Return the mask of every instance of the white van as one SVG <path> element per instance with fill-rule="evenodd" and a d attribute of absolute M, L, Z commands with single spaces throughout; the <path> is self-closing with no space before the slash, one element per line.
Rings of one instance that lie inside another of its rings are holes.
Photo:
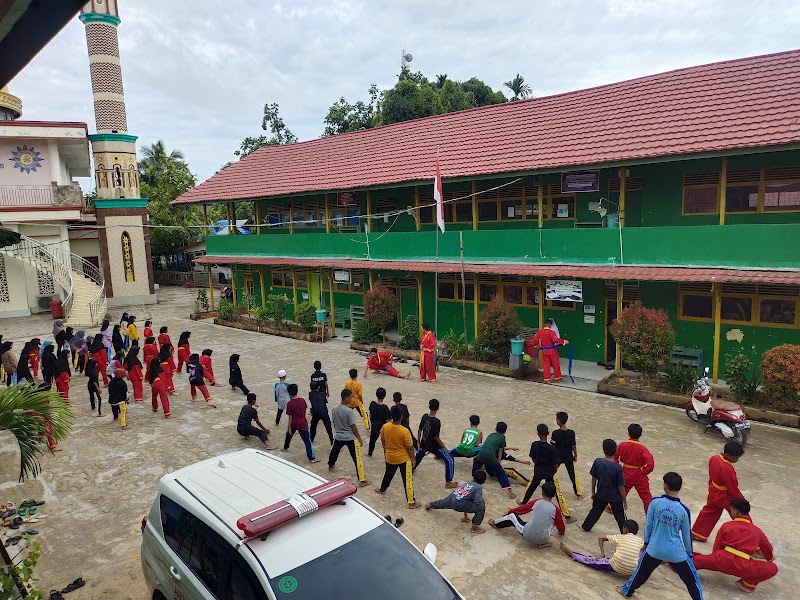
<path fill-rule="evenodd" d="M 141 559 L 144 575 L 153 600 L 322 600 L 330 597 L 351 600 L 407 600 L 414 597 L 429 600 L 464 600 L 433 564 L 437 550 L 430 543 L 423 554 L 387 520 L 353 496 L 356 487 L 343 479 L 330 482 L 289 462 L 259 450 L 247 449 L 206 460 L 162 477 L 151 512 L 143 518 Z M 314 489 L 326 488 L 327 502 Z M 341 497 L 330 496 L 340 490 Z"/>

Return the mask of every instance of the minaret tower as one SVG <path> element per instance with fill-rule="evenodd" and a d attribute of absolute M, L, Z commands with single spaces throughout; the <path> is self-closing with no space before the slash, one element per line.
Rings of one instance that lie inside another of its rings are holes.
<path fill-rule="evenodd" d="M 109 306 L 125 304 L 155 302 L 154 286 L 148 229 L 147 200 L 140 195 L 135 143 L 137 138 L 128 131 L 117 30 L 120 23 L 117 0 L 90 0 L 81 10 L 80 19 L 85 25 L 90 67 L 96 127 L 97 133 L 89 136 L 92 146 L 97 197 L 95 201 L 103 272 L 106 285 Z"/>

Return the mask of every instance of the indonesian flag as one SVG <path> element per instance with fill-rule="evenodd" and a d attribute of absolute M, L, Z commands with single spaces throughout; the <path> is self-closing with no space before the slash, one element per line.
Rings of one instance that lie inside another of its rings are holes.
<path fill-rule="evenodd" d="M 436 167 L 436 172 L 434 186 L 434 196 L 436 203 L 436 207 L 437 225 L 442 232 L 445 232 L 444 209 L 443 200 L 442 185 L 439 162 L 438 152 L 437 150 Z"/>

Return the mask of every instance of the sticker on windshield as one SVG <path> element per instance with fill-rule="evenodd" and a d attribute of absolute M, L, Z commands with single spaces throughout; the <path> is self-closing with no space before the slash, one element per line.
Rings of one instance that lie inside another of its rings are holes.
<path fill-rule="evenodd" d="M 279 580 L 278 585 L 279 590 L 284 593 L 291 593 L 297 590 L 298 584 L 297 580 L 291 576 L 284 576 Z"/>

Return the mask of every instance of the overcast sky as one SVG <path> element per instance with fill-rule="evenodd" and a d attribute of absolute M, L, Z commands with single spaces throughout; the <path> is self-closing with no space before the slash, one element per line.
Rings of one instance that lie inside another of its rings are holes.
<path fill-rule="evenodd" d="M 119 32 L 129 129 L 141 146 L 162 138 L 169 149 L 180 149 L 201 182 L 230 160 L 243 137 L 260 135 L 264 102 L 278 102 L 286 124 L 302 141 L 320 136 L 328 107 L 342 95 L 350 101 L 365 100 L 371 82 L 385 89 L 396 83 L 402 48 L 413 54 L 412 67 L 432 79 L 441 72 L 458 81 L 476 76 L 496 89 L 520 72 L 539 97 L 698 64 L 799 48 L 800 42 L 800 2 L 793 0 L 546 0 L 535 1 L 405 0 L 401 2 L 345 0 L 223 2 L 219 0 L 119 0 L 122 21 Z M 23 99 L 24 120 L 84 121 L 95 131 L 84 27 L 76 17 L 10 84 L 10 91 Z"/>

